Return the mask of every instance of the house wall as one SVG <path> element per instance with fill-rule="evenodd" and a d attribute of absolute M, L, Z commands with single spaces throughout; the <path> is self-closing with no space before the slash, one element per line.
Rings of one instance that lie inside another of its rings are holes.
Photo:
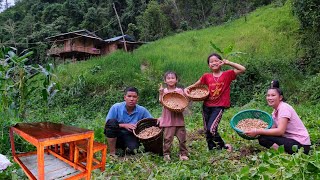
<path fill-rule="evenodd" d="M 71 51 L 83 52 L 95 54 L 100 54 L 100 52 L 99 50 L 95 48 L 95 42 L 93 39 L 80 37 L 81 38 L 68 39 L 64 41 L 64 52 L 73 52 Z"/>
<path fill-rule="evenodd" d="M 108 54 L 117 50 L 118 48 L 117 43 L 108 43 L 110 44 L 106 44 L 100 49 L 102 50 L 102 54 Z"/>

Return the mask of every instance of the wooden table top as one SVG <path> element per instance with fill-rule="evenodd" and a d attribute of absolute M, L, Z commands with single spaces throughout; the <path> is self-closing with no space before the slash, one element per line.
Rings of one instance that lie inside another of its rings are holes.
<path fill-rule="evenodd" d="M 76 134 L 80 135 L 81 134 L 93 133 L 93 131 L 92 130 L 84 129 L 72 126 L 70 126 L 62 124 L 49 122 L 35 122 L 33 123 L 20 123 L 16 124 L 13 128 L 22 132 L 35 139 L 40 142 L 45 141 L 50 139 L 54 139 L 62 137 L 73 136 Z"/>

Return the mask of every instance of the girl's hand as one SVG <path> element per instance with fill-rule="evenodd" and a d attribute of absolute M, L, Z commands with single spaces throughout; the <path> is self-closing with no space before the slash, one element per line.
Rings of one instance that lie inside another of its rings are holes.
<path fill-rule="evenodd" d="M 163 94 L 164 90 L 162 83 L 161 82 L 159 89 L 159 93 L 162 94 Z"/>
<path fill-rule="evenodd" d="M 191 87 L 188 87 L 184 89 L 184 94 L 189 95 L 190 94 L 190 90 L 188 89 Z"/>
<path fill-rule="evenodd" d="M 252 129 L 254 130 L 246 131 L 243 133 L 246 134 L 246 135 L 251 137 L 255 137 L 260 134 L 258 133 L 257 129 Z"/>
<path fill-rule="evenodd" d="M 224 60 L 221 60 L 220 67 L 224 65 L 229 65 L 230 61 L 226 59 L 222 59 Z"/>

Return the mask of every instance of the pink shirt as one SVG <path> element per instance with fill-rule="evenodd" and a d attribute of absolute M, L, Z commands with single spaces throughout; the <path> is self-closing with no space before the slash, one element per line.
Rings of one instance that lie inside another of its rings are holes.
<path fill-rule="evenodd" d="M 280 102 L 280 103 L 277 109 L 273 111 L 272 115 L 275 125 L 278 126 L 279 118 L 287 118 L 289 119 L 286 130 L 283 136 L 284 137 L 296 140 L 297 141 L 301 144 L 304 145 L 311 145 L 310 138 L 310 137 L 306 128 L 296 112 L 290 105 L 284 102 Z"/>
<path fill-rule="evenodd" d="M 173 112 L 168 109 L 164 107 L 163 106 L 162 113 L 162 114 L 160 118 L 160 127 L 166 127 L 181 126 L 185 126 L 184 121 L 184 117 L 182 112 Z M 180 88 L 176 88 L 174 91 L 183 95 L 184 94 L 182 89 Z M 167 94 L 169 92 L 167 88 L 164 89 L 164 93 L 163 95 Z"/>

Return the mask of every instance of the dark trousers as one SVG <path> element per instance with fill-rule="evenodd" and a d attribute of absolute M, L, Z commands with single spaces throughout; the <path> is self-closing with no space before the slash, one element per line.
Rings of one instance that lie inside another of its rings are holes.
<path fill-rule="evenodd" d="M 138 138 L 131 132 L 124 128 L 120 128 L 119 125 L 118 121 L 114 119 L 111 119 L 106 122 L 104 132 L 107 138 L 117 138 L 116 147 L 116 148 L 120 148 L 127 151 L 127 153 L 129 153 L 133 154 L 135 149 L 138 149 L 140 144 Z"/>
<path fill-rule="evenodd" d="M 302 146 L 304 149 L 304 153 L 307 154 L 309 153 L 310 149 L 310 145 L 302 145 L 298 142 L 295 140 L 283 137 L 271 136 L 260 136 L 258 139 L 260 145 L 265 146 L 263 147 L 269 148 L 274 144 L 276 144 L 280 146 L 283 145 L 285 150 L 288 154 L 292 154 L 296 152 L 295 151 L 294 152 L 292 148 L 295 144 L 299 150 Z"/>
<path fill-rule="evenodd" d="M 223 141 L 218 132 L 218 126 L 222 117 L 223 111 L 224 113 L 224 108 L 222 107 L 208 107 L 204 105 L 203 106 L 203 111 L 204 127 L 206 131 L 206 140 L 208 145 L 208 149 L 211 150 L 214 148 L 223 149 L 221 148 L 226 148 L 225 145 L 224 141 Z"/>

